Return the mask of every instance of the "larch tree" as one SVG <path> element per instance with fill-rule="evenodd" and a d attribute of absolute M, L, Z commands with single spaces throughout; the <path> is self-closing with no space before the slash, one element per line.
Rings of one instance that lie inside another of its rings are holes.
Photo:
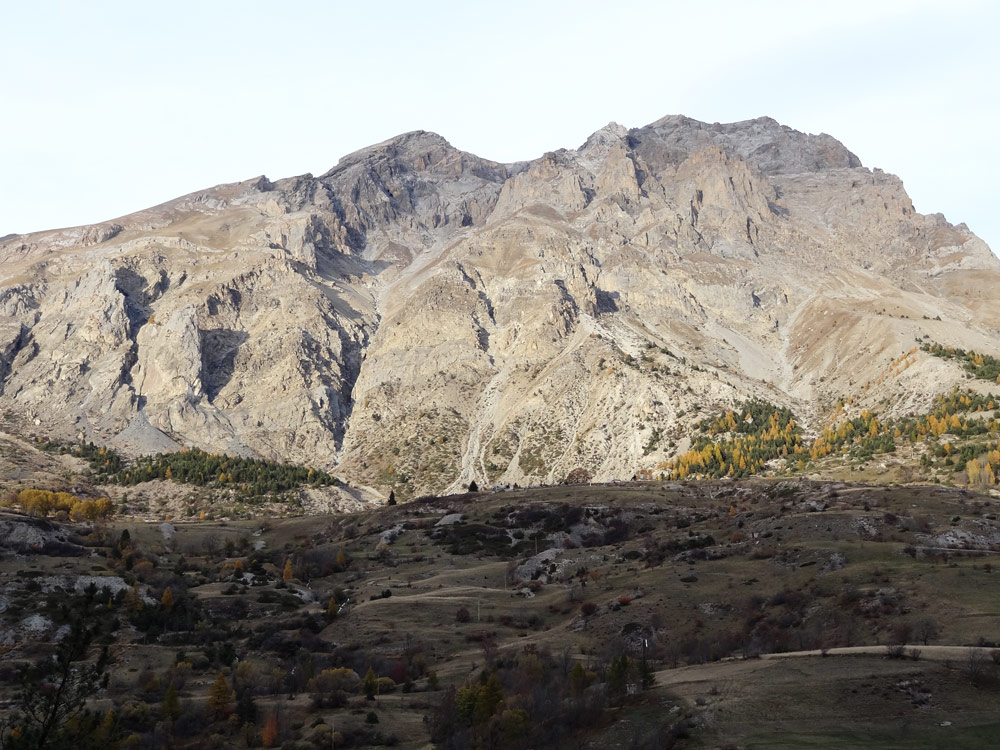
<path fill-rule="evenodd" d="M 233 696 L 228 683 L 223 673 L 219 672 L 209 691 L 209 697 L 206 706 L 208 714 L 215 719 L 224 719 L 229 715 L 230 709 L 230 704 Z"/>

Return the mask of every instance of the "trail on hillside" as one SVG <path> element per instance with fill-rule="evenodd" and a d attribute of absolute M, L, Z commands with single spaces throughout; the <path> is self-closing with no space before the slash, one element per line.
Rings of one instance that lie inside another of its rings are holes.
<path fill-rule="evenodd" d="M 707 664 L 685 666 L 656 672 L 657 685 L 664 686 L 708 682 L 740 674 L 753 673 L 773 666 L 775 662 L 788 659 L 815 657 L 826 658 L 872 655 L 888 658 L 886 645 L 871 645 L 867 646 L 841 647 L 825 650 L 810 650 L 765 654 L 755 659 L 741 659 L 736 657 Z M 991 649 L 971 646 L 949 645 L 926 645 L 911 644 L 905 646 L 903 659 L 909 660 L 911 650 L 916 649 L 920 660 L 939 662 L 967 662 L 973 649 L 980 648 L 981 656 L 986 659 Z"/>

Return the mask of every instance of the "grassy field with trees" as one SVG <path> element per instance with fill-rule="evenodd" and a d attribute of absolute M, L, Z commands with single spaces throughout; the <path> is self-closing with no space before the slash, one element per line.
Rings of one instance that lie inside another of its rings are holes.
<path fill-rule="evenodd" d="M 863 736 L 880 738 L 875 747 L 898 747 L 914 725 L 953 723 L 957 748 L 996 734 L 995 702 L 1000 693 L 1000 618 L 995 605 L 1000 530 L 993 498 L 954 487 L 879 487 L 786 480 L 746 480 L 559 487 L 434 498 L 337 516 L 160 525 L 115 518 L 59 522 L 13 513 L 0 514 L 0 599 L 5 658 L 0 670 L 6 748 L 29 747 L 46 725 L 54 737 L 72 735 L 80 747 L 425 747 L 429 741 L 446 748 L 594 747 L 771 747 L 788 737 L 818 746 L 863 747 Z M 37 686 L 56 685 L 68 674 L 76 685 L 59 706 L 39 711 Z M 75 650 L 66 654 L 57 633 L 74 633 Z"/>

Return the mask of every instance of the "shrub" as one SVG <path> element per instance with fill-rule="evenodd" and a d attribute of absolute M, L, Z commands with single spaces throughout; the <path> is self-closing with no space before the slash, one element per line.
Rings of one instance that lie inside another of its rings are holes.
<path fill-rule="evenodd" d="M 886 646 L 886 658 L 893 659 L 902 659 L 905 655 L 905 646 L 902 644 L 892 644 Z"/>
<path fill-rule="evenodd" d="M 455 617 L 456 622 L 463 623 L 467 623 L 471 621 L 471 616 L 470 611 L 464 606 L 459 608 L 456 612 Z"/>

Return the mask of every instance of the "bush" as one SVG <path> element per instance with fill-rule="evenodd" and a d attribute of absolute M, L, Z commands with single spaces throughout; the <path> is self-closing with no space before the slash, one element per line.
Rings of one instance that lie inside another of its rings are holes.
<path fill-rule="evenodd" d="M 598 606 L 596 603 L 587 601 L 589 602 L 584 602 L 581 606 L 581 612 L 585 618 L 594 615 L 598 610 Z"/>
<path fill-rule="evenodd" d="M 904 644 L 892 644 L 886 646 L 886 658 L 893 659 L 900 659 L 904 658 L 906 649 Z"/>
<path fill-rule="evenodd" d="M 471 621 L 471 616 L 470 611 L 464 606 L 459 608 L 456 612 L 455 617 L 456 622 L 463 623 L 467 623 Z"/>

